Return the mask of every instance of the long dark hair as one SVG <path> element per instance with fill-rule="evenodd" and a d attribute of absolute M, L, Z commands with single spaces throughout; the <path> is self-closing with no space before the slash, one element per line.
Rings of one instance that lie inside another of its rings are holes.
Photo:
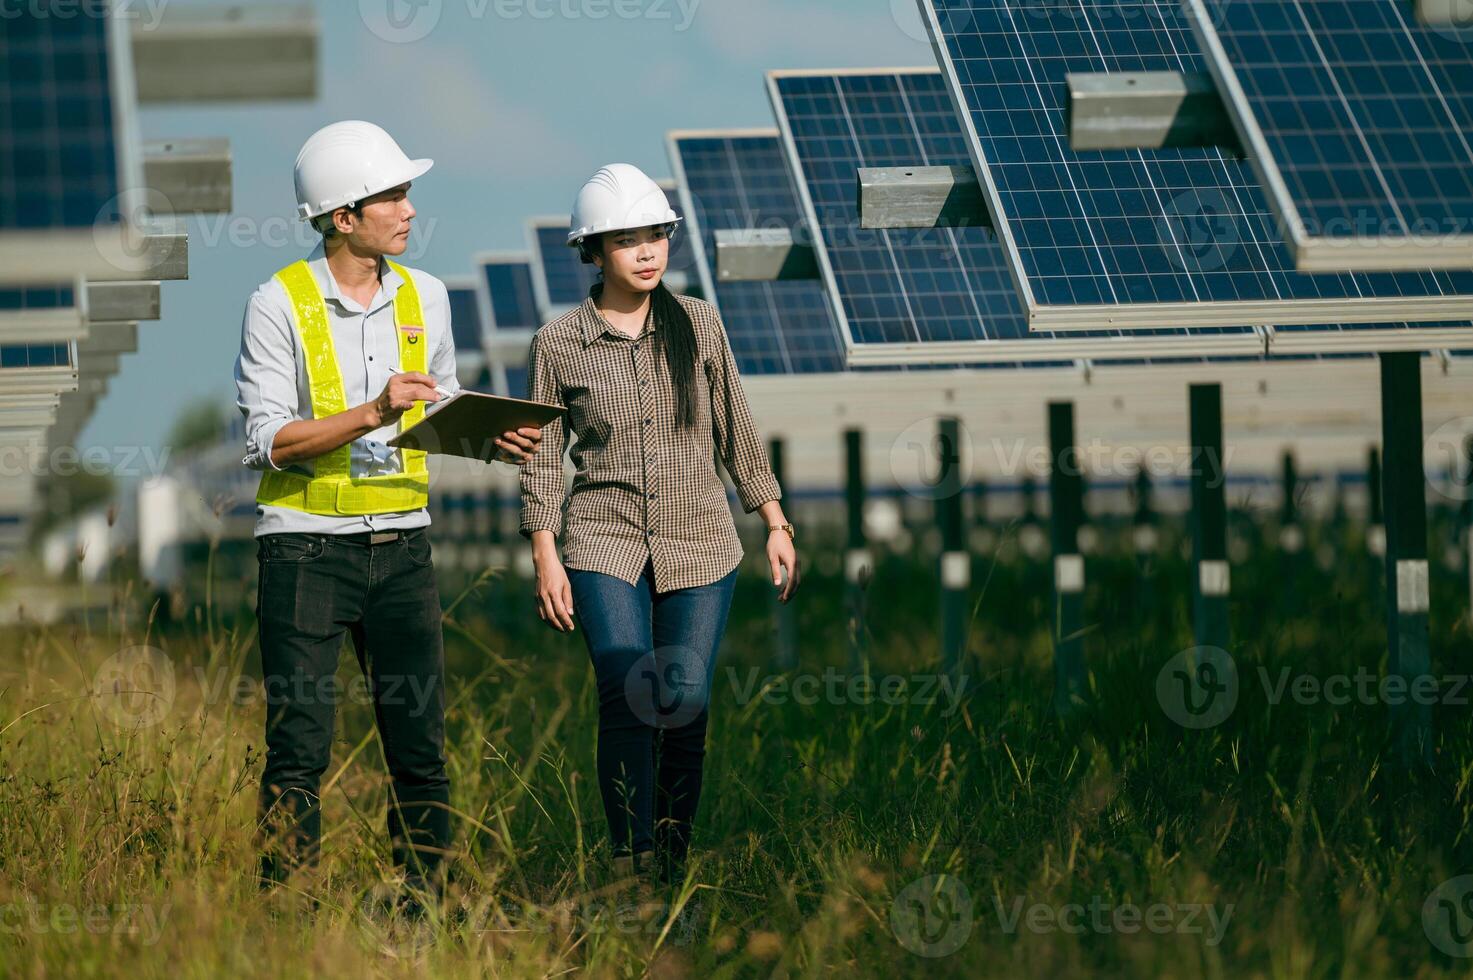
<path fill-rule="evenodd" d="M 685 308 L 661 279 L 651 296 L 652 312 L 654 317 L 656 349 L 663 351 L 676 399 L 676 422 L 678 426 L 694 428 L 696 421 L 695 362 L 698 354 L 693 322 Z M 603 255 L 602 234 L 580 244 L 580 251 L 585 261 L 591 263 L 591 246 Z M 603 286 L 603 272 L 601 268 L 593 289 L 601 293 Z"/>

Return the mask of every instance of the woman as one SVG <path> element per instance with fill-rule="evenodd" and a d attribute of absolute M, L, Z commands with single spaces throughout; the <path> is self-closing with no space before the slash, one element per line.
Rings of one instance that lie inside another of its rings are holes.
<path fill-rule="evenodd" d="M 576 609 L 596 675 L 599 699 L 598 778 L 618 871 L 678 876 L 686 856 L 701 787 L 710 676 L 725 625 L 742 548 L 713 458 L 718 451 L 747 513 L 759 510 L 768 528 L 766 555 L 781 602 L 788 602 L 800 582 L 792 529 L 779 504 L 781 493 L 750 413 L 719 315 L 709 303 L 671 293 L 662 283 L 678 218 L 660 187 L 635 166 L 617 164 L 601 169 L 578 193 L 568 242 L 601 273 L 583 305 L 537 330 L 529 354 L 530 398 L 568 407 L 566 418 L 543 427 L 543 448 L 521 472 L 521 533 L 533 542 L 538 615 L 554 629 L 572 632 Z M 570 453 L 576 468 L 563 521 L 565 429 L 576 438 Z M 559 560 L 555 538 L 565 529 L 564 558 Z"/>

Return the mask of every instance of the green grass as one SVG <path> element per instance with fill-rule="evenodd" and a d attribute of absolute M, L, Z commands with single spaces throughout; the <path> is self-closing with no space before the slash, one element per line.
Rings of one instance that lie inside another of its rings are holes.
<path fill-rule="evenodd" d="M 132 594 L 76 625 L 14 629 L 0 637 L 0 975 L 254 976 L 258 975 L 555 976 L 576 971 L 611 977 L 884 976 L 1367 976 L 1467 975 L 1470 962 L 1438 951 L 1424 930 L 1423 904 L 1441 881 L 1471 870 L 1469 708 L 1436 709 L 1436 772 L 1408 776 L 1387 747 L 1385 706 L 1271 703 L 1258 672 L 1326 675 L 1385 670 L 1385 614 L 1353 539 L 1329 572 L 1264 554 L 1234 568 L 1234 655 L 1243 682 L 1236 711 L 1218 728 L 1193 732 L 1170 722 L 1155 699 L 1157 671 L 1191 640 L 1183 560 L 1159 559 L 1144 587 L 1129 554 L 1091 558 L 1087 647 L 1096 707 L 1062 723 L 1051 710 L 1048 568 L 1005 549 L 1001 561 L 976 560 L 967 683 L 960 704 L 798 703 L 777 688 L 742 702 L 736 692 L 773 672 L 766 583 L 750 569 L 740 581 L 716 682 L 707 780 L 693 865 L 681 886 L 645 892 L 608 880 L 602 812 L 592 774 L 595 698 L 581 638 L 551 634 L 534 618 L 525 585 L 446 579 L 450 763 L 458 843 L 451 892 L 458 914 L 415 926 L 370 910 L 389 885 L 383 765 L 365 704 L 344 706 L 325 801 L 324 857 L 317 875 L 265 900 L 254 889 L 252 829 L 262 750 L 260 701 L 230 696 L 232 679 L 259 671 L 244 579 L 217 582 L 211 600 L 163 628 Z M 935 672 L 935 569 L 912 555 L 885 555 L 866 591 L 868 668 L 874 678 Z M 97 668 L 122 648 L 147 643 L 166 652 L 176 689 L 157 725 L 118 727 L 117 699 L 92 695 Z M 847 674 L 841 582 L 810 560 L 798 604 L 802 672 Z M 1433 659 L 1437 674 L 1468 670 L 1467 590 L 1452 571 L 1434 574 Z M 916 909 L 920 880 L 938 874 L 966 888 L 971 911 L 940 905 L 929 939 L 965 938 L 948 956 L 922 957 L 905 946 L 925 937 L 891 912 Z M 1128 933 L 1130 909 L 1161 917 Z"/>

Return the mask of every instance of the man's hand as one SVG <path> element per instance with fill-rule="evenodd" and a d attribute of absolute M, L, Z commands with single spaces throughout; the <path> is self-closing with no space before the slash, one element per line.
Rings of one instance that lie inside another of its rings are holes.
<path fill-rule="evenodd" d="M 381 394 L 368 406 L 375 429 L 398 422 L 403 414 L 411 409 L 416 401 L 437 402 L 441 397 L 436 390 L 436 383 L 433 378 L 423 372 L 406 372 L 392 376 Z"/>
<path fill-rule="evenodd" d="M 522 465 L 529 461 L 537 451 L 542 437 L 541 429 L 537 427 L 524 427 L 517 430 L 505 432 L 494 441 L 499 450 L 492 458 L 497 461 Z"/>

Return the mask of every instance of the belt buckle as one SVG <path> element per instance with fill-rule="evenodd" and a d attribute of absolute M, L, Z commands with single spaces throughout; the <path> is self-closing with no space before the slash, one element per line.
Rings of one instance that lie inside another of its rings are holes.
<path fill-rule="evenodd" d="M 378 545 L 392 542 L 398 540 L 400 532 L 396 530 L 392 531 L 372 532 L 369 541 L 370 545 Z"/>

